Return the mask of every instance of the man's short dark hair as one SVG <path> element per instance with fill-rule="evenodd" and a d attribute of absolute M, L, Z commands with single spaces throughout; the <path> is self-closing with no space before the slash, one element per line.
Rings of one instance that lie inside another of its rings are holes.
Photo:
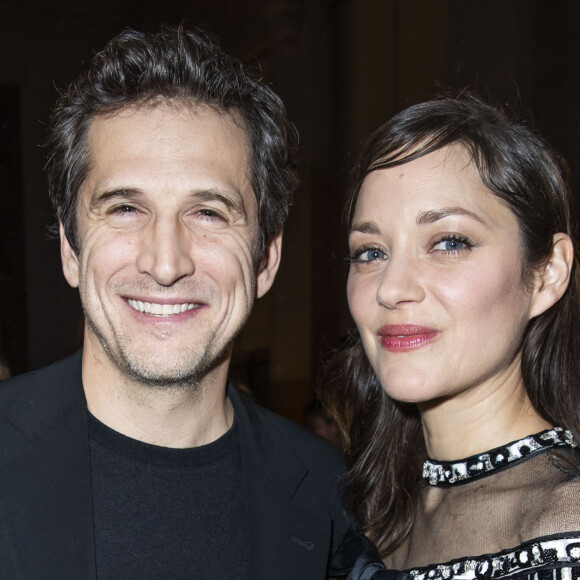
<path fill-rule="evenodd" d="M 216 41 L 205 32 L 178 27 L 162 29 L 155 33 L 143 33 L 127 30 L 111 40 L 103 50 L 95 55 L 88 69 L 62 94 L 53 111 L 48 136 L 48 155 L 47 172 L 50 198 L 70 244 L 77 254 L 81 248 L 77 224 L 77 193 L 91 170 L 87 139 L 90 125 L 96 117 L 114 114 L 125 108 L 162 102 L 189 105 L 204 105 L 233 116 L 234 120 L 241 120 L 248 135 L 250 146 L 249 177 L 258 205 L 259 234 L 254 252 L 256 267 L 260 264 L 268 243 L 283 227 L 298 180 L 297 169 L 297 135 L 278 96 L 261 81 L 256 71 L 243 66 L 238 59 L 225 53 Z"/>

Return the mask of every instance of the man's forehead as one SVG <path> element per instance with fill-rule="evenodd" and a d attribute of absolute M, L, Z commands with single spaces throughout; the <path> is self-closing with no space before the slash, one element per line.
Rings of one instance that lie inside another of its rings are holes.
<path fill-rule="evenodd" d="M 238 112 L 234 110 L 228 111 L 194 101 L 156 100 L 134 105 L 129 105 L 116 111 L 95 116 L 90 123 L 86 141 L 86 152 L 88 163 L 87 179 L 98 162 L 106 158 L 114 160 L 125 152 L 137 157 L 141 152 L 145 156 L 168 154 L 192 159 L 202 156 L 224 162 L 237 162 L 248 182 L 252 183 L 251 166 L 251 142 L 245 123 Z M 180 143 L 179 148 L 174 147 L 176 142 Z"/>
<path fill-rule="evenodd" d="M 123 106 L 115 110 L 101 113 L 96 113 L 90 121 L 88 127 L 89 137 L 94 127 L 101 120 L 112 119 L 129 116 L 138 113 L 154 115 L 158 111 L 168 112 L 185 121 L 198 116 L 214 116 L 220 118 L 225 124 L 230 123 L 242 131 L 247 141 L 249 149 L 251 145 L 251 136 L 246 123 L 241 112 L 233 107 L 226 109 L 215 104 L 204 103 L 196 99 L 168 98 L 161 96 L 157 96 L 152 98 Z"/>
<path fill-rule="evenodd" d="M 243 213 L 252 221 L 257 218 L 256 198 L 252 184 L 250 154 L 247 134 L 236 115 L 195 103 L 169 102 L 163 101 L 125 107 L 113 113 L 96 117 L 91 124 L 88 137 L 88 172 L 79 192 L 87 202 L 92 203 L 86 196 L 100 196 L 105 190 L 138 189 L 142 186 L 152 193 L 173 183 L 181 188 L 189 187 L 193 190 L 224 191 L 236 204 L 236 196 L 244 209 Z"/>

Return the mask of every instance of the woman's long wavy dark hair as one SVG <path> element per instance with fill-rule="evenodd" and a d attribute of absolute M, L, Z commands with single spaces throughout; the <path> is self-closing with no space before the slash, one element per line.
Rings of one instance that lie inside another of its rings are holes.
<path fill-rule="evenodd" d="M 565 165 L 551 147 L 528 128 L 512 121 L 501 111 L 468 94 L 457 97 L 444 97 L 410 107 L 397 115 L 370 136 L 354 169 L 345 207 L 347 226 L 351 225 L 361 185 L 369 172 L 401 165 L 449 145 L 461 145 L 469 152 L 485 186 L 505 204 L 518 219 L 522 248 L 524 281 L 550 256 L 554 233 L 563 232 L 570 236 L 576 249 L 576 227 Z M 414 405 L 403 404 L 388 397 L 373 372 L 358 335 L 354 335 L 331 363 L 322 396 L 339 421 L 348 442 L 347 450 L 349 503 L 361 528 L 377 545 L 383 557 L 395 550 L 410 532 L 417 503 L 417 482 L 426 453 L 420 418 Z M 580 323 L 575 258 L 569 286 L 562 298 L 547 311 L 530 321 L 524 333 L 522 345 L 522 375 L 527 392 L 536 411 L 549 422 L 571 430 L 576 437 L 580 438 Z"/>

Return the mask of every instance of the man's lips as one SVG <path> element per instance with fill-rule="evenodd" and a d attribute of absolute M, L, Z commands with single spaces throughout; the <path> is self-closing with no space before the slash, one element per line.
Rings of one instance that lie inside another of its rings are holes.
<path fill-rule="evenodd" d="M 378 334 L 381 344 L 387 351 L 405 351 L 419 348 L 437 338 L 441 333 L 437 330 L 430 327 L 419 325 L 385 325 L 379 329 Z"/>
<path fill-rule="evenodd" d="M 128 298 L 126 301 L 136 311 L 153 316 L 166 317 L 174 316 L 193 309 L 199 308 L 202 304 L 190 302 L 162 303 L 146 301 Z"/>

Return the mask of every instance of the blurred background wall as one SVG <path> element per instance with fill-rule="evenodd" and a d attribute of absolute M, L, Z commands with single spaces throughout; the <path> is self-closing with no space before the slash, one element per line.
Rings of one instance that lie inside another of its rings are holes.
<path fill-rule="evenodd" d="M 36 368 L 74 351 L 80 344 L 81 313 L 76 292 L 67 287 L 61 273 L 58 242 L 47 237 L 47 227 L 53 220 L 43 173 L 45 124 L 58 87 L 64 87 L 106 41 L 126 27 L 154 31 L 161 23 L 201 25 L 215 33 L 226 48 L 248 63 L 260 63 L 264 77 L 282 97 L 301 136 L 302 184 L 286 230 L 283 263 L 274 289 L 257 304 L 249 324 L 237 342 L 232 373 L 236 380 L 245 383 L 262 403 L 298 421 L 313 395 L 312 386 L 325 351 L 338 344 L 351 326 L 345 300 L 346 252 L 341 223 L 341 205 L 348 173 L 361 144 L 369 132 L 402 108 L 448 89 L 468 87 L 521 113 L 566 156 L 578 184 L 580 153 L 575 132 L 580 125 L 580 76 L 578 72 L 580 3 L 574 0 L 169 0 L 162 3 L 149 0 L 0 0 L 0 350 L 15 373 Z"/>

